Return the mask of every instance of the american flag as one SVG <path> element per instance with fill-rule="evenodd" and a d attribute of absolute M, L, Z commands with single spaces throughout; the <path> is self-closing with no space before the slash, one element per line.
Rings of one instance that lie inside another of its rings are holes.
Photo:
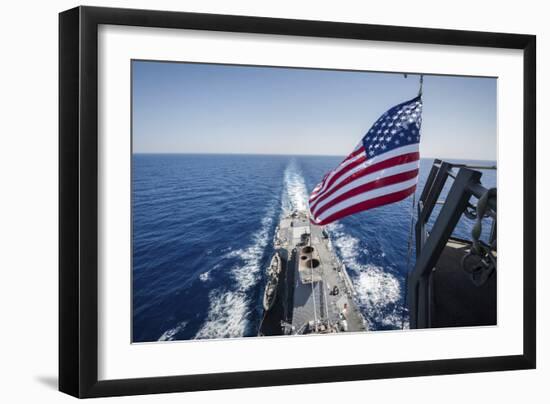
<path fill-rule="evenodd" d="M 325 225 L 349 215 L 402 200 L 415 192 L 419 169 L 419 150 L 422 104 L 421 95 L 413 99 L 394 106 L 386 112 L 377 120 L 354 150 L 334 169 L 325 175 L 323 179 L 314 189 L 309 198 L 310 218 L 314 224 Z"/>

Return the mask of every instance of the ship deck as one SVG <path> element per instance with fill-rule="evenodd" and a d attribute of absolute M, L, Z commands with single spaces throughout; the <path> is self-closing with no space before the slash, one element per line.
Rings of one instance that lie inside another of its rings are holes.
<path fill-rule="evenodd" d="M 287 323 L 287 334 L 298 334 L 314 332 L 323 333 L 349 331 L 362 331 L 366 329 L 365 322 L 354 300 L 354 290 L 344 266 L 340 263 L 332 249 L 330 240 L 321 227 L 310 224 L 308 217 L 304 213 L 281 220 L 276 243 L 284 263 L 276 301 L 272 309 L 265 313 L 260 330 L 260 335 L 277 335 L 277 329 L 282 335 L 281 322 Z"/>
<path fill-rule="evenodd" d="M 469 251 L 472 243 L 457 239 L 450 239 L 436 265 L 431 277 L 431 311 L 430 316 L 431 327 L 452 327 L 497 325 L 497 312 L 496 308 L 497 296 L 497 275 L 495 271 L 483 286 L 475 286 L 461 266 L 462 259 Z"/>

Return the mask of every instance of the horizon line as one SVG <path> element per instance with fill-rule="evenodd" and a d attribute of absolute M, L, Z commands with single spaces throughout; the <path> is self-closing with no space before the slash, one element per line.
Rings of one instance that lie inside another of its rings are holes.
<path fill-rule="evenodd" d="M 346 157 L 346 155 L 334 154 L 293 154 L 271 153 L 249 153 L 227 152 L 136 152 L 132 151 L 132 155 L 233 155 L 237 156 L 241 155 L 250 156 L 284 156 L 307 157 Z M 429 159 L 452 160 L 482 161 L 498 162 L 496 161 L 498 160 L 485 158 L 480 159 L 459 157 L 443 157 L 421 156 L 420 159 Z"/>

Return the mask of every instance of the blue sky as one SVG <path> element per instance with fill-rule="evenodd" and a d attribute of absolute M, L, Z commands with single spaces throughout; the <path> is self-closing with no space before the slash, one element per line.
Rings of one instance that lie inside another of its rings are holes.
<path fill-rule="evenodd" d="M 316 155 L 347 155 L 379 116 L 394 105 L 414 97 L 418 91 L 418 76 L 386 73 L 200 64 L 133 61 L 133 153 L 242 153 Z M 485 78 L 426 75 L 424 79 L 423 99 L 424 103 L 421 145 L 421 157 L 438 157 L 450 159 L 496 160 L 496 102 L 497 78 Z"/>

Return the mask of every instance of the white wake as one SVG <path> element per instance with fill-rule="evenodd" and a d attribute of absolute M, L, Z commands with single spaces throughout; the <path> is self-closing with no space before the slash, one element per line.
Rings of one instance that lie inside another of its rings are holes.
<path fill-rule="evenodd" d="M 261 264 L 261 259 L 269 241 L 269 232 L 272 226 L 275 209 L 270 206 L 262 220 L 260 228 L 253 236 L 252 244 L 245 249 L 234 250 L 227 254 L 225 258 L 238 257 L 242 263 L 230 269 L 231 276 L 234 280 L 234 287 L 230 290 L 223 288 L 212 290 L 209 295 L 210 305 L 207 319 L 196 335 L 196 339 L 239 337 L 243 336 L 248 327 L 251 311 L 248 293 L 260 278 Z"/>
<path fill-rule="evenodd" d="M 236 286 L 230 289 L 222 288 L 211 291 L 209 295 L 210 306 L 207 319 L 196 335 L 196 339 L 215 338 L 242 337 L 248 328 L 252 311 L 250 304 L 249 292 L 261 278 L 261 259 L 270 239 L 269 231 L 272 227 L 275 214 L 275 205 L 268 208 L 262 220 L 260 228 L 254 235 L 251 245 L 245 249 L 232 251 L 227 254 L 226 258 L 238 257 L 243 264 L 231 268 L 230 272 Z M 295 160 L 291 160 L 284 172 L 283 187 L 281 198 L 281 214 L 285 215 L 295 210 L 306 210 L 308 195 L 303 177 Z M 202 281 L 207 281 L 210 273 L 204 273 L 200 275 Z"/>
<path fill-rule="evenodd" d="M 337 249 L 345 266 L 351 273 L 351 278 L 357 293 L 360 304 L 366 309 L 368 325 L 372 326 L 373 321 L 388 327 L 401 327 L 402 308 L 401 303 L 401 287 L 398 279 L 392 274 L 377 266 L 370 264 L 361 264 L 358 260 L 359 253 L 367 249 L 366 245 L 356 238 L 346 233 L 342 224 L 334 223 L 327 226 L 333 244 Z"/>
<path fill-rule="evenodd" d="M 308 195 L 304 179 L 299 169 L 295 160 L 292 160 L 286 168 L 284 174 L 284 182 L 281 201 L 282 207 L 282 214 L 287 214 L 295 210 L 306 210 L 308 207 L 307 203 Z"/>

